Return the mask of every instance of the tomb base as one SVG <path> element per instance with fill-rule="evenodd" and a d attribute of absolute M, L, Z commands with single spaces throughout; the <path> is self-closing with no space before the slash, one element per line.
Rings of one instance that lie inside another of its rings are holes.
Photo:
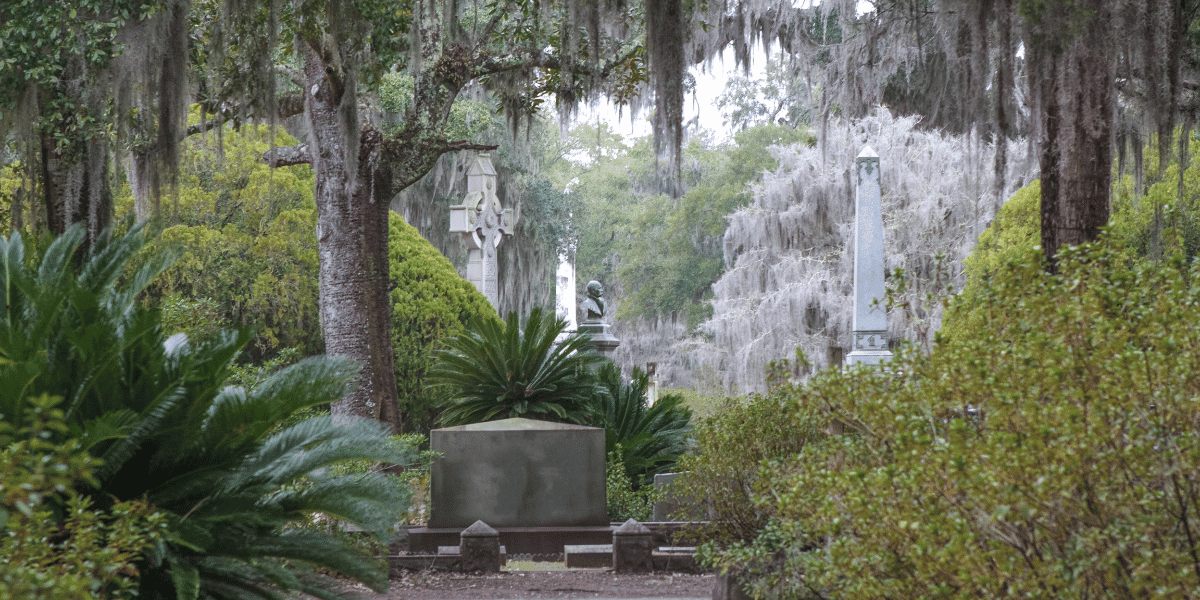
<path fill-rule="evenodd" d="M 611 544 L 614 527 L 606 526 L 574 527 L 496 527 L 501 545 L 505 546 L 510 557 L 517 554 L 550 555 L 560 555 L 566 545 L 582 545 Z M 461 531 L 459 528 L 431 528 L 426 527 L 408 529 L 408 552 L 412 554 L 436 554 L 439 546 L 457 545 Z"/>

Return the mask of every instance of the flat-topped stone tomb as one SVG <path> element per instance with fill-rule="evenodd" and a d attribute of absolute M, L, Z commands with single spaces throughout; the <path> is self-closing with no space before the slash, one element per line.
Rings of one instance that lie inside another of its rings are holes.
<path fill-rule="evenodd" d="M 433 430 L 430 436 L 431 450 L 441 454 L 431 465 L 431 499 L 429 528 L 465 528 L 479 519 L 495 528 L 518 527 L 573 527 L 608 526 L 605 487 L 605 436 L 602 428 L 516 418 Z"/>

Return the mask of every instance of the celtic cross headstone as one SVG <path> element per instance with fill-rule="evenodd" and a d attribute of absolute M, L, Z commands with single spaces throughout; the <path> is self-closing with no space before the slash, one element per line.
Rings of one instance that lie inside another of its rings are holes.
<path fill-rule="evenodd" d="M 856 158 L 855 167 L 856 197 L 855 201 L 854 262 L 853 280 L 854 288 L 852 323 L 853 346 L 845 361 L 847 366 L 858 364 L 879 365 L 889 359 L 885 300 L 883 227 L 881 213 L 880 162 L 877 154 L 867 145 Z"/>
<path fill-rule="evenodd" d="M 502 208 L 497 194 L 496 172 L 488 154 L 480 154 L 471 164 L 467 173 L 467 192 L 461 205 L 451 207 L 450 232 L 461 233 L 468 245 L 467 279 L 486 297 L 493 307 L 498 309 L 498 269 L 497 250 L 503 238 L 513 235 L 515 222 L 512 208 Z"/>

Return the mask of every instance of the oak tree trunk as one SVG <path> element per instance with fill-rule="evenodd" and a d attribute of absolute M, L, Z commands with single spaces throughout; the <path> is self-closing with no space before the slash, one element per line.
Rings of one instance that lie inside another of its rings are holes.
<path fill-rule="evenodd" d="M 380 167 L 381 138 L 376 130 L 360 132 L 357 115 L 354 73 L 340 68 L 339 61 L 321 59 L 338 51 L 326 45 L 318 55 L 316 46 L 299 42 L 305 53 L 305 115 L 310 130 L 310 160 L 314 170 L 318 226 L 320 312 L 327 354 L 352 357 L 363 366 L 351 391 L 331 408 L 335 418 L 353 416 L 382 420 L 398 432 L 401 424 L 397 408 L 392 356 L 390 307 L 388 303 L 387 216 L 390 187 L 388 169 Z"/>
<path fill-rule="evenodd" d="M 1042 107 L 1042 132 L 1040 164 L 1042 182 L 1041 197 L 1042 249 L 1053 270 L 1056 253 L 1063 247 L 1096 240 L 1109 219 L 1115 100 L 1116 59 L 1112 44 L 1107 42 L 1115 34 L 1112 17 L 1104 2 L 1093 1 L 1089 18 L 1081 31 L 1057 53 L 1047 51 L 1042 60 L 1035 60 L 1041 67 L 1036 88 Z"/>
<path fill-rule="evenodd" d="M 108 169 L 110 156 L 107 143 L 102 139 L 91 139 L 73 148 L 66 148 L 56 145 L 49 133 L 43 132 L 40 157 L 41 165 L 42 198 L 49 231 L 58 236 L 77 223 L 84 223 L 86 234 L 81 250 L 91 247 L 111 222 L 113 209 L 111 192 L 108 180 Z"/>

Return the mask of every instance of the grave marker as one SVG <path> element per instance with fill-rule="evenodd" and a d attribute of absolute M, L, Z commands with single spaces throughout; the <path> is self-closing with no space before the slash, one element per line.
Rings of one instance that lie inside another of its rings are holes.
<path fill-rule="evenodd" d="M 854 266 L 853 277 L 854 290 L 852 322 L 852 349 L 844 361 L 848 367 L 857 364 L 880 365 L 892 357 L 888 347 L 884 278 L 884 247 L 881 207 L 880 165 L 879 156 L 867 145 L 855 160 L 856 197 L 855 202 Z"/>
<path fill-rule="evenodd" d="M 468 246 L 467 280 L 474 284 L 493 306 L 498 309 L 498 271 L 497 250 L 503 238 L 511 236 L 514 230 L 515 221 L 512 208 L 502 208 L 497 194 L 496 172 L 488 154 L 481 154 L 476 157 L 467 171 L 467 192 L 461 205 L 451 207 L 450 232 L 462 234 Z"/>

